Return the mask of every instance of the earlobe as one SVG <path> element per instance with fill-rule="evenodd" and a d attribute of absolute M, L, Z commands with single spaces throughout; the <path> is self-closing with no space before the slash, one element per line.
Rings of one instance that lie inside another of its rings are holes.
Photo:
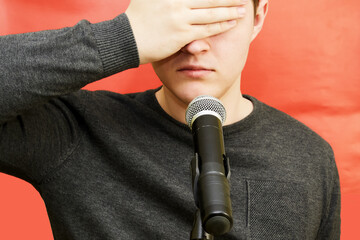
<path fill-rule="evenodd" d="M 259 0 L 259 4 L 257 9 L 256 14 L 254 18 L 254 27 L 252 36 L 251 41 L 253 41 L 259 33 L 261 30 L 264 23 L 264 21 L 268 11 L 268 0 Z"/>

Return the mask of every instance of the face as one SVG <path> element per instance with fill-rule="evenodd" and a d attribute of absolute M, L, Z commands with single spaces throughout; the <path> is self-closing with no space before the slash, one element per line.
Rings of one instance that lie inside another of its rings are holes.
<path fill-rule="evenodd" d="M 204 39 L 194 41 L 188 44 L 175 54 L 163 60 L 153 63 L 153 68 L 163 84 L 163 90 L 167 97 L 176 98 L 175 101 L 181 102 L 186 105 L 194 98 L 199 95 L 207 94 L 221 99 L 227 95 L 240 94 L 240 82 L 241 74 L 247 58 L 249 47 L 253 37 L 254 26 L 253 4 L 251 0 L 246 6 L 247 14 L 243 19 L 239 20 L 236 27 L 224 33 Z"/>

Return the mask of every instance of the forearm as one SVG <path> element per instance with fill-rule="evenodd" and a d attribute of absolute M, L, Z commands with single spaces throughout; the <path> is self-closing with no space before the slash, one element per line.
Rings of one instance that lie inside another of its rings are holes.
<path fill-rule="evenodd" d="M 0 37 L 0 123 L 7 121 L 24 111 L 55 97 L 67 94 L 78 90 L 87 84 L 132 67 L 137 67 L 139 63 L 136 45 L 127 17 L 123 14 L 112 20 L 91 25 L 88 21 L 81 21 L 75 27 L 54 30 L 5 36 Z"/>

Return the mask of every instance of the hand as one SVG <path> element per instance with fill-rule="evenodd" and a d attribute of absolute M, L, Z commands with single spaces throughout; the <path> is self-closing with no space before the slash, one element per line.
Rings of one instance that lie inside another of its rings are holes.
<path fill-rule="evenodd" d="M 237 23 L 237 19 L 242 18 L 245 14 L 245 10 L 244 5 L 250 0 L 131 0 L 130 4 L 126 12 L 128 17 L 134 34 L 138 49 L 140 60 L 140 64 L 157 61 L 165 58 L 175 53 L 188 43 L 224 32 L 234 27 Z"/>

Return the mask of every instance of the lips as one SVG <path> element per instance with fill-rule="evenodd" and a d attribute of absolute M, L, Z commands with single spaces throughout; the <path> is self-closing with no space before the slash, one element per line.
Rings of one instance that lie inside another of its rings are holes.
<path fill-rule="evenodd" d="M 215 70 L 210 68 L 199 65 L 184 65 L 186 66 L 182 66 L 177 70 L 179 73 L 191 78 L 202 78 L 214 72 L 215 72 Z"/>
<path fill-rule="evenodd" d="M 198 65 L 185 65 L 187 66 L 183 66 L 178 69 L 178 71 L 183 71 L 192 70 L 194 71 L 198 70 L 202 71 L 200 70 L 207 71 L 213 71 L 213 69 L 205 67 Z"/>

